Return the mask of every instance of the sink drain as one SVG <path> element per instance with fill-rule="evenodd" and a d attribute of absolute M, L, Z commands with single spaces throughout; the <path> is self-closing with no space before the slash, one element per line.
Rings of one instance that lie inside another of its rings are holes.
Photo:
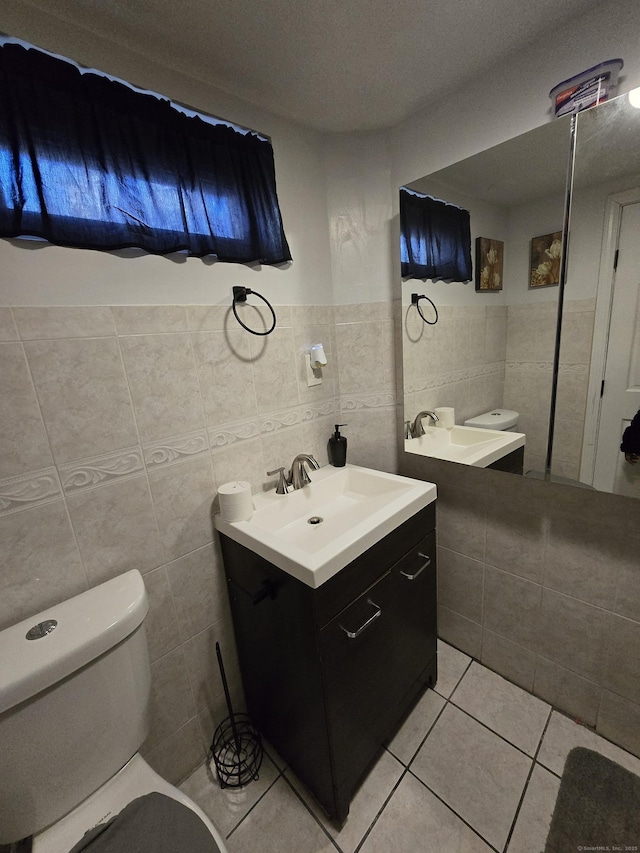
<path fill-rule="evenodd" d="M 311 516 L 306 522 L 312 525 L 316 525 L 319 524 L 323 522 L 323 518 L 318 516 Z"/>

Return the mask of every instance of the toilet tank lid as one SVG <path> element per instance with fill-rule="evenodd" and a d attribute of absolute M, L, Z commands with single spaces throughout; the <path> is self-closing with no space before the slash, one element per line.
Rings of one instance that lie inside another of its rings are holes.
<path fill-rule="evenodd" d="M 465 421 L 463 425 L 480 428 L 486 428 L 500 430 L 505 430 L 517 424 L 519 417 L 519 413 L 513 410 L 501 409 L 494 409 Z"/>
<path fill-rule="evenodd" d="M 37 694 L 91 662 L 129 636 L 142 622 L 148 610 L 148 602 L 143 580 L 138 570 L 132 570 L 85 592 L 51 607 L 0 632 L 0 714 Z M 28 640 L 25 635 L 32 627 L 48 620 L 57 620 L 57 625 L 54 630 L 38 639 Z"/>

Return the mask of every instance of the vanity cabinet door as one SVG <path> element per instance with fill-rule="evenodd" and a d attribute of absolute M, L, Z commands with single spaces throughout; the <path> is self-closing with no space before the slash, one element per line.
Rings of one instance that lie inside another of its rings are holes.
<path fill-rule="evenodd" d="M 320 645 L 334 773 L 334 786 L 355 785 L 425 683 L 430 671 L 435 676 L 436 629 L 435 535 L 431 534 L 397 563 L 320 631 Z"/>

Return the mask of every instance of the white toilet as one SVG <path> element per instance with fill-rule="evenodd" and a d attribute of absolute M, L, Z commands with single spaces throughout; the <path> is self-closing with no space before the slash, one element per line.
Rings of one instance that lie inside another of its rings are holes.
<path fill-rule="evenodd" d="M 180 791 L 158 776 L 137 752 L 147 735 L 150 680 L 149 658 L 143 622 L 149 606 L 141 573 L 133 570 L 0 632 L 0 844 L 8 844 L 33 835 L 33 853 L 68 853 L 88 830 L 113 818 L 135 799 L 156 792 L 186 806 L 190 812 L 164 799 L 167 814 L 176 810 L 202 841 L 202 851 L 226 853 L 224 841 L 202 810 Z M 169 840 L 164 824 L 161 831 L 166 849 L 185 851 L 184 836 Z M 120 840 L 130 829 L 119 819 Z M 156 849 L 153 838 L 149 838 L 148 850 Z M 126 847 L 120 842 L 119 851 L 126 853 Z M 206 830 L 192 816 L 196 813 Z M 161 798 L 149 797 L 145 803 Z"/>
<path fill-rule="evenodd" d="M 503 431 L 517 431 L 518 420 L 520 415 L 516 411 L 505 409 L 492 409 L 492 410 L 464 421 L 464 426 L 485 429 L 491 429 Z"/>

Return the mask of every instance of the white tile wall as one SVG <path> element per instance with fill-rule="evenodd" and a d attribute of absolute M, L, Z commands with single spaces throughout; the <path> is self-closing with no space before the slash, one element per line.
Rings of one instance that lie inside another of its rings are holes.
<path fill-rule="evenodd" d="M 640 612 L 635 591 L 640 581 L 640 528 L 638 524 L 640 504 L 625 497 L 547 483 L 493 471 L 458 466 L 405 453 L 400 462 L 400 472 L 438 483 L 439 635 L 448 642 L 639 756 L 640 693 L 638 689 L 640 642 Z"/>
<path fill-rule="evenodd" d="M 153 671 L 152 726 L 144 751 L 154 765 L 173 779 L 183 778 L 206 753 L 216 723 L 226 714 L 213 647 L 220 640 L 236 702 L 243 701 L 221 558 L 212 524 L 217 485 L 235 478 L 249 479 L 255 492 L 273 485 L 265 471 L 290 463 L 297 452 L 310 452 L 327 465 L 326 444 L 336 421 L 347 422 L 348 461 L 396 471 L 396 410 L 393 320 L 390 305 L 355 306 L 325 306 L 277 306 L 278 326 L 273 335 L 255 339 L 239 327 L 228 309 L 215 306 L 20 307 L 0 309 L 0 390 L 3 402 L 0 420 L 0 627 L 4 627 L 134 567 L 143 573 L 152 605 L 147 624 Z M 322 385 L 307 388 L 303 355 L 310 345 L 322 340 L 329 358 Z M 263 322 L 258 308 L 252 323 Z"/>

